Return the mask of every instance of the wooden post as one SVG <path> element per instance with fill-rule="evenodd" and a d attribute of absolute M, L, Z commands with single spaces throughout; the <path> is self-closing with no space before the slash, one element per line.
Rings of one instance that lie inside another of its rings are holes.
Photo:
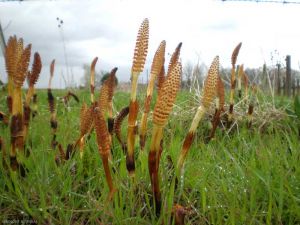
<path fill-rule="evenodd" d="M 280 95 L 281 93 L 281 87 L 280 72 L 280 65 L 278 62 L 277 67 L 277 80 L 276 78 L 277 84 L 277 94 Z"/>
<path fill-rule="evenodd" d="M 300 95 L 300 79 L 297 79 L 297 94 Z"/>
<path fill-rule="evenodd" d="M 288 55 L 286 57 L 286 83 L 285 81 L 286 85 L 285 85 L 286 87 L 286 94 L 289 98 L 291 95 L 291 57 L 292 56 Z"/>
<path fill-rule="evenodd" d="M 296 80 L 293 75 L 292 82 L 292 96 L 294 97 L 296 93 Z"/>

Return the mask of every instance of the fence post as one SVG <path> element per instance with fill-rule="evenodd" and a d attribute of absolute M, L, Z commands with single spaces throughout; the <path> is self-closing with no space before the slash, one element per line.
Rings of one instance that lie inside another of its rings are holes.
<path fill-rule="evenodd" d="M 293 75 L 292 82 L 292 96 L 294 97 L 296 93 L 296 80 L 294 76 Z"/>
<path fill-rule="evenodd" d="M 281 93 L 281 87 L 280 72 L 280 65 L 278 62 L 277 67 L 277 80 L 276 78 L 277 82 L 277 94 L 280 95 Z"/>
<path fill-rule="evenodd" d="M 287 92 L 285 92 L 288 97 L 292 96 L 291 95 L 291 57 L 292 56 L 288 55 L 286 57 L 286 78 L 285 87 L 286 85 L 285 90 Z"/>
<path fill-rule="evenodd" d="M 300 95 L 300 79 L 297 79 L 297 94 Z"/>

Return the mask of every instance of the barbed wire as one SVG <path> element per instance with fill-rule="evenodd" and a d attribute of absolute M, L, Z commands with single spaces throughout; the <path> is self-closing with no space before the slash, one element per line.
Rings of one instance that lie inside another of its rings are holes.
<path fill-rule="evenodd" d="M 295 1 L 279 0 L 221 0 L 219 1 L 227 2 L 231 1 L 232 2 L 248 2 L 263 3 L 272 3 L 287 4 L 300 4 L 300 0 L 299 1 Z"/>

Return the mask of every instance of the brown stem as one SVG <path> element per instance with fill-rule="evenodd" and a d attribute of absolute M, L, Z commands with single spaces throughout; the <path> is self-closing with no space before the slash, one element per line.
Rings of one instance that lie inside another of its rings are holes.
<path fill-rule="evenodd" d="M 232 104 L 230 104 L 228 116 L 227 121 L 227 127 L 228 129 L 231 125 L 233 120 L 233 109 L 234 105 Z"/>
<path fill-rule="evenodd" d="M 156 210 L 156 214 L 158 215 L 160 214 L 161 204 L 161 195 L 159 185 L 159 177 L 158 173 L 159 169 L 159 159 L 158 159 L 155 151 L 151 151 L 149 152 L 148 161 L 148 165 L 150 177 L 151 182 L 152 192 L 154 196 Z"/>
<path fill-rule="evenodd" d="M 126 107 L 122 109 L 116 117 L 114 121 L 114 127 L 113 127 L 115 135 L 116 135 L 117 139 L 121 145 L 124 153 L 127 153 L 127 146 L 125 142 L 123 142 L 121 134 L 121 126 L 124 119 L 128 114 L 129 112 L 129 107 Z"/>
<path fill-rule="evenodd" d="M 7 102 L 7 105 L 9 113 L 10 114 L 12 114 L 12 110 L 13 100 L 12 96 L 7 96 L 7 100 L 6 98 Z"/>
<path fill-rule="evenodd" d="M 249 104 L 248 113 L 248 120 L 247 125 L 248 129 L 250 129 L 252 125 L 252 116 L 254 108 L 255 107 L 251 104 Z"/>
<path fill-rule="evenodd" d="M 24 118 L 24 139 L 25 141 L 27 136 L 28 130 L 28 129 L 30 121 L 30 117 L 31 111 L 30 107 L 26 104 L 25 106 L 24 104 L 24 116 L 23 114 Z"/>
<path fill-rule="evenodd" d="M 193 132 L 189 132 L 185 138 L 180 155 L 178 162 L 178 167 L 179 171 L 181 171 L 183 167 L 183 164 L 186 158 L 186 157 L 191 145 L 193 142 L 194 137 L 195 133 Z"/>
<path fill-rule="evenodd" d="M 161 197 L 159 185 L 159 173 L 158 175 L 159 168 L 159 164 L 160 156 L 162 151 L 161 142 L 163 134 L 163 128 L 154 124 L 149 154 L 148 159 L 148 163 L 149 173 L 151 181 L 152 190 L 154 197 L 155 201 L 156 213 L 158 215 L 160 214 L 161 204 Z"/>
<path fill-rule="evenodd" d="M 218 110 L 216 110 L 213 120 L 213 126 L 210 133 L 208 141 L 210 141 L 213 137 L 214 139 L 215 132 L 218 125 L 220 121 L 220 117 L 221 111 L 219 108 Z"/>
<path fill-rule="evenodd" d="M 128 127 L 127 140 L 127 147 L 128 151 L 127 153 L 126 164 L 129 175 L 134 175 L 135 171 L 134 153 L 135 139 L 136 132 L 135 131 L 135 125 L 137 117 L 138 111 L 138 102 L 136 101 L 131 101 L 129 107 Z"/>
<path fill-rule="evenodd" d="M 37 107 L 38 109 L 37 102 L 37 94 L 35 93 L 34 92 L 33 99 L 32 114 L 32 118 L 34 118 L 37 114 Z"/>
<path fill-rule="evenodd" d="M 108 182 L 109 190 L 109 200 L 112 200 L 113 196 L 113 195 L 116 191 L 116 190 L 113 185 L 112 177 L 110 171 L 108 161 L 108 154 L 102 154 L 101 152 L 102 161 L 105 173 L 107 184 Z"/>

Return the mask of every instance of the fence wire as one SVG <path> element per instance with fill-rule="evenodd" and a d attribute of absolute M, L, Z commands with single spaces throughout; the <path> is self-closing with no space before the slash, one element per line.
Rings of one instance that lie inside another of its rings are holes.
<path fill-rule="evenodd" d="M 294 1 L 278 0 L 221 0 L 219 1 L 228 2 L 248 2 L 263 3 L 272 3 L 287 4 L 300 4 L 300 0 L 298 1 Z"/>

